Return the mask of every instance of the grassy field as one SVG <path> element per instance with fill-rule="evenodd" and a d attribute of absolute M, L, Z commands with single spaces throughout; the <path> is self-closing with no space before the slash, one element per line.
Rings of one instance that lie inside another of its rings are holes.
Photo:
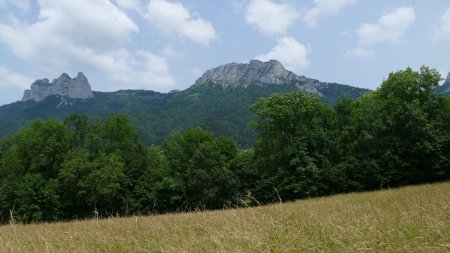
<path fill-rule="evenodd" d="M 90 220 L 61 223 L 23 225 L 6 225 L 0 227 L 0 252 L 450 252 L 450 183 L 416 186 L 374 192 L 340 195 L 261 207 L 219 211 L 123 218 L 114 218 L 102 220 Z"/>

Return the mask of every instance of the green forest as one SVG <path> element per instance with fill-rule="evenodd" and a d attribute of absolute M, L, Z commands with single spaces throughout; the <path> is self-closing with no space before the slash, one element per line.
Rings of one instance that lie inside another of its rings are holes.
<path fill-rule="evenodd" d="M 257 137 L 252 148 L 242 149 L 237 145 L 238 140 L 228 136 L 214 136 L 211 132 L 198 128 L 176 131 L 159 145 L 145 146 L 127 116 L 122 114 L 91 120 L 86 115 L 76 114 L 67 117 L 63 120 L 36 120 L 32 124 L 0 142 L 0 222 L 28 222 L 82 219 L 96 215 L 103 217 L 242 207 L 342 193 L 450 180 L 450 98 L 434 93 L 440 81 L 439 72 L 423 66 L 418 72 L 409 68 L 391 73 L 378 89 L 353 100 L 340 100 L 332 107 L 322 102 L 318 96 L 297 91 L 258 99 L 250 108 L 256 117 L 248 124 Z"/>
<path fill-rule="evenodd" d="M 286 80 L 285 84 L 273 84 L 254 82 L 243 82 L 238 84 L 226 83 L 217 83 L 213 81 L 207 81 L 193 85 L 186 90 L 161 93 L 149 90 L 121 90 L 113 92 L 94 92 L 94 98 L 85 100 L 58 96 L 50 96 L 39 102 L 31 101 L 20 101 L 8 105 L 0 106 L 0 140 L 16 133 L 22 127 L 29 126 L 34 119 L 58 119 L 62 121 L 66 117 L 72 114 L 87 115 L 89 120 L 120 114 L 126 114 L 130 123 L 134 126 L 144 145 L 161 145 L 174 131 L 184 131 L 190 128 L 198 127 L 211 132 L 218 136 L 228 136 L 233 137 L 241 148 L 252 148 L 257 138 L 256 132 L 252 129 L 247 127 L 248 122 L 254 120 L 257 116 L 248 109 L 258 98 L 263 97 L 267 98 L 275 93 L 288 93 L 294 91 L 298 91 L 301 86 L 307 85 L 306 81 L 300 84 L 294 80 Z M 317 86 L 321 101 L 333 107 L 338 100 L 343 98 L 356 99 L 369 90 L 335 83 L 324 83 L 311 79 Z"/>

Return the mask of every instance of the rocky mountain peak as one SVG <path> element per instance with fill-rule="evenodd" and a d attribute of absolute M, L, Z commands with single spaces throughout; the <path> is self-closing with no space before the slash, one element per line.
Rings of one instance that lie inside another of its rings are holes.
<path fill-rule="evenodd" d="M 76 79 L 83 80 L 87 81 L 87 77 L 81 72 L 78 72 Z"/>
<path fill-rule="evenodd" d="M 219 66 L 215 68 L 208 70 L 195 82 L 194 86 L 196 86 L 210 82 L 224 86 L 224 87 L 237 85 L 245 87 L 255 84 L 264 85 L 264 84 L 273 85 L 293 84 L 299 89 L 322 96 L 322 95 L 319 91 L 319 86 L 326 86 L 327 84 L 318 81 L 314 79 L 307 78 L 304 76 L 299 76 L 288 70 L 277 60 L 272 60 L 265 62 L 258 60 L 252 60 L 247 63 L 231 63 Z"/>
<path fill-rule="evenodd" d="M 38 102 L 44 99 L 49 96 L 56 95 L 72 98 L 85 99 L 91 98 L 94 96 L 90 85 L 88 80 L 85 75 L 81 72 L 79 72 L 76 78 L 71 78 L 67 73 L 63 73 L 56 79 L 55 79 L 50 83 L 48 79 L 46 78 L 38 80 L 31 84 L 30 90 L 25 90 L 24 95 L 21 101 L 33 100 Z"/>
<path fill-rule="evenodd" d="M 233 63 L 227 64 L 208 70 L 197 80 L 195 84 L 199 84 L 211 81 L 215 83 L 223 85 L 238 84 L 246 85 L 254 83 L 269 84 L 282 84 L 287 82 L 285 81 L 300 80 L 307 79 L 304 77 L 299 77 L 292 72 L 284 68 L 282 64 L 276 60 L 272 60 L 265 62 L 258 60 L 252 60 L 248 63 Z"/>

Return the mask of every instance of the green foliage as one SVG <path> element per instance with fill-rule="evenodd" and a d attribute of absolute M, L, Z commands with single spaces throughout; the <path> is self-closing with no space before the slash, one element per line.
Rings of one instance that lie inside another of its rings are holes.
<path fill-rule="evenodd" d="M 77 183 L 80 187 L 79 196 L 86 201 L 88 205 L 98 208 L 120 208 L 120 206 L 113 205 L 118 202 L 121 187 L 124 177 L 124 165 L 122 162 L 120 157 L 116 154 L 113 153 L 109 155 L 101 155 L 91 163 L 90 172 Z"/>
<path fill-rule="evenodd" d="M 238 191 L 241 195 L 240 197 L 241 199 L 245 196 L 251 195 L 253 190 L 256 189 L 260 176 L 257 165 L 256 164 L 254 150 L 244 150 L 239 152 L 238 152 L 231 164 L 230 169 L 236 176 L 239 180 L 237 183 Z"/>
<path fill-rule="evenodd" d="M 63 194 L 66 206 L 64 206 L 67 211 L 71 210 L 78 209 L 75 215 L 83 210 L 100 210 L 104 212 L 110 212 L 120 209 L 120 192 L 124 179 L 124 165 L 120 157 L 114 153 L 107 155 L 103 154 L 91 161 L 87 156 L 82 153 L 74 153 L 72 157 L 66 160 L 61 169 L 58 177 L 60 180 L 64 189 Z"/>
<path fill-rule="evenodd" d="M 435 91 L 437 94 L 441 94 L 445 96 L 449 96 L 450 94 L 450 78 L 449 78 L 440 86 L 436 87 Z"/>
<path fill-rule="evenodd" d="M 47 180 L 39 173 L 26 173 L 17 184 L 15 188 L 16 200 L 11 210 L 14 210 L 13 214 L 15 219 L 19 221 L 29 222 L 43 220 L 58 220 L 60 212 L 60 199 L 58 193 L 59 187 L 59 183 L 57 179 L 51 179 Z"/>
<path fill-rule="evenodd" d="M 359 99 L 338 101 L 334 110 L 316 96 L 298 91 L 287 93 L 292 87 L 282 86 L 284 90 L 267 98 L 257 98 L 262 94 L 268 96 L 281 87 L 243 86 L 227 87 L 211 84 L 195 86 L 183 93 L 169 93 L 170 98 L 158 93 L 136 92 L 119 92 L 117 101 L 108 106 L 118 109 L 125 103 L 133 108 L 140 106 L 142 101 L 152 101 L 151 106 L 167 109 L 166 121 L 153 121 L 155 132 L 148 133 L 162 140 L 167 134 L 162 146 L 144 146 L 135 127 L 130 122 L 135 116 L 147 121 L 158 110 L 149 108 L 142 115 L 138 109 L 130 119 L 124 114 L 90 120 L 88 115 L 70 115 L 62 122 L 54 119 L 34 121 L 11 137 L 0 142 L 0 222 L 7 222 L 12 219 L 23 222 L 46 221 L 90 217 L 94 214 L 101 216 L 124 215 L 257 205 L 280 200 L 285 201 L 315 196 L 445 180 L 450 178 L 450 98 L 434 93 L 440 77 L 436 71 L 423 67 L 418 71 L 408 69 L 390 74 L 378 90 L 366 94 Z M 232 137 L 215 137 L 214 132 L 221 132 L 228 136 L 243 136 L 243 143 L 248 143 L 250 135 L 258 136 L 253 149 L 240 150 Z M 252 120 L 253 129 L 234 127 Z M 256 101 L 250 108 L 256 115 L 248 114 L 243 105 Z M 210 131 L 188 127 L 200 124 Z M 127 104 L 136 95 L 138 99 Z"/>
<path fill-rule="evenodd" d="M 164 154 L 168 162 L 168 171 L 165 177 L 164 183 L 169 185 L 169 189 L 175 190 L 170 199 L 171 204 L 179 208 L 219 208 L 231 205 L 231 201 L 236 194 L 235 181 L 237 180 L 230 170 L 230 164 L 236 155 L 237 149 L 235 142 L 232 139 L 223 137 L 218 138 L 214 138 L 211 133 L 198 128 L 185 130 L 186 132 L 173 134 L 164 144 Z M 182 194 L 176 198 L 177 192 Z"/>
<path fill-rule="evenodd" d="M 26 171 L 42 173 L 46 176 L 53 177 L 56 175 L 58 169 L 63 161 L 66 154 L 69 150 L 69 137 L 67 129 L 62 122 L 55 120 L 50 120 L 46 121 L 38 120 L 33 122 L 29 128 L 19 131 L 14 138 L 13 142 L 17 150 L 18 159 L 21 161 L 23 167 L 28 169 Z"/>
<path fill-rule="evenodd" d="M 0 107 L 0 138 L 12 135 L 21 127 L 29 125 L 32 120 L 39 118 L 47 119 L 53 118 L 62 120 L 73 113 L 87 115 L 89 119 L 102 118 L 118 114 L 126 114 L 130 122 L 135 126 L 140 138 L 145 145 L 160 145 L 175 131 L 182 131 L 189 128 L 200 127 L 219 136 L 230 136 L 237 140 L 240 147 L 249 148 L 253 146 L 257 136 L 253 130 L 247 127 L 247 123 L 254 119 L 254 114 L 247 109 L 260 97 L 268 97 L 275 93 L 286 93 L 298 90 L 294 83 L 289 83 L 282 85 L 267 85 L 255 83 L 246 83 L 225 87 L 211 82 L 194 86 L 183 91 L 164 94 L 152 91 L 132 90 L 120 91 L 108 93 L 96 92 L 94 99 L 84 100 L 64 98 L 69 104 L 65 105 L 61 103 L 61 98 L 54 96 L 49 97 L 38 103 L 32 101 L 18 102 Z M 328 83 L 322 83 L 319 88 L 323 95 L 320 99 L 331 105 L 341 98 L 357 98 L 368 90 L 343 85 Z"/>
<path fill-rule="evenodd" d="M 124 197 L 132 195 L 130 189 L 135 181 L 134 175 L 145 168 L 145 149 L 133 127 L 128 124 L 127 116 L 121 115 L 111 117 L 104 121 L 89 123 L 86 116 L 72 115 L 66 119 L 65 123 L 55 120 L 37 120 L 1 145 L 1 165 L 0 170 L 3 176 L 0 180 L 0 206 L 2 220 L 9 220 L 11 212 L 16 219 L 23 221 L 50 220 L 87 216 L 91 214 L 97 208 L 100 214 L 111 214 L 123 211 L 126 204 Z"/>
<path fill-rule="evenodd" d="M 164 187 L 159 186 L 159 184 L 165 174 L 167 166 L 166 164 L 166 160 L 161 151 L 157 146 L 151 146 L 146 149 L 146 154 L 145 158 L 146 164 L 144 169 L 141 174 L 137 179 L 135 185 L 133 189 L 134 195 L 133 197 L 135 202 L 134 211 L 140 213 L 148 213 L 155 212 L 157 198 L 156 197 L 158 189 L 164 189 Z M 170 207 L 165 207 L 168 209 Z"/>
<path fill-rule="evenodd" d="M 266 201 L 277 194 L 284 200 L 289 200 L 317 195 L 320 189 L 319 176 L 321 170 L 330 166 L 328 158 L 330 154 L 330 132 L 333 126 L 333 114 L 332 109 L 320 102 L 317 96 L 300 92 L 295 92 L 287 94 L 276 94 L 267 99 L 260 99 L 251 107 L 260 118 L 254 124 L 255 128 L 259 131 L 260 135 L 255 147 L 255 152 L 258 166 L 262 172 L 263 177 L 259 186 L 259 194 L 258 198 Z"/>
<path fill-rule="evenodd" d="M 449 162 L 447 147 L 449 137 L 448 104 L 446 104 L 447 98 L 435 95 L 434 89 L 438 84 L 440 77 L 436 71 L 423 67 L 417 72 L 410 69 L 391 73 L 378 90 L 350 103 L 339 105 L 337 110 L 340 120 L 345 124 L 340 126 L 344 134 L 340 136 L 341 149 L 346 150 L 345 157 L 341 163 L 351 181 L 362 182 L 363 188 L 372 188 L 434 181 L 448 178 Z M 356 172 L 357 164 L 365 166 Z M 355 189 L 361 189 L 357 185 Z"/>
<path fill-rule="evenodd" d="M 215 138 L 211 133 L 198 128 L 176 133 L 165 142 L 163 151 L 154 145 L 146 149 L 125 115 L 119 115 L 100 120 L 89 122 L 86 116 L 72 115 L 63 122 L 55 120 L 40 120 L 33 122 L 31 126 L 20 131 L 13 137 L 0 144 L 0 171 L 3 175 L 0 179 L 0 202 L 1 220 L 5 222 L 9 220 L 12 212 L 14 219 L 26 222 L 31 221 L 66 219 L 89 217 L 95 212 L 101 216 L 106 215 L 158 212 L 196 208 L 220 208 L 230 205 L 237 193 L 237 179 L 230 169 L 230 165 L 238 153 L 237 146 L 233 139 L 226 137 Z"/>

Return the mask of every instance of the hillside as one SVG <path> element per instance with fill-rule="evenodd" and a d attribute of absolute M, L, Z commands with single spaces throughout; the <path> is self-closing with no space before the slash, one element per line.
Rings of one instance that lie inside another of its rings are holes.
<path fill-rule="evenodd" d="M 50 118 L 62 119 L 66 116 L 73 113 L 87 114 L 91 118 L 102 117 L 123 112 L 128 115 L 132 124 L 136 127 L 142 139 L 145 144 L 159 144 L 173 132 L 191 127 L 199 127 L 211 131 L 217 135 L 231 136 L 236 139 L 241 147 L 249 147 L 253 145 L 257 135 L 247 125 L 255 116 L 249 110 L 249 106 L 255 102 L 259 97 L 268 97 L 275 93 L 285 93 L 300 89 L 306 92 L 311 92 L 317 94 L 323 102 L 332 105 L 342 98 L 358 98 L 368 90 L 334 83 L 325 83 L 302 76 L 298 76 L 287 70 L 277 61 L 262 62 L 254 60 L 247 64 L 228 64 L 209 70 L 191 87 L 182 91 L 167 93 L 139 90 L 132 90 L 112 92 L 94 92 L 94 97 L 90 99 L 80 99 L 80 97 L 90 97 L 90 94 L 75 97 L 61 96 L 66 93 L 55 93 L 32 91 L 38 95 L 39 102 L 31 100 L 18 102 L 0 107 L 0 139 L 13 134 L 21 127 L 27 126 L 32 120 L 39 118 L 45 119 Z M 68 79 L 64 74 L 59 78 L 51 82 L 57 84 Z M 38 84 L 45 82 L 43 86 L 48 87 L 48 80 L 37 80 Z M 41 92 L 48 97 L 43 98 Z"/>
<path fill-rule="evenodd" d="M 221 211 L 145 216 L 99 220 L 95 219 L 65 223 L 52 223 L 27 225 L 13 224 L 0 227 L 0 252 L 7 252 L 448 252 L 450 248 L 450 221 L 449 214 L 450 182 L 438 184 L 415 186 L 372 192 L 340 195 L 253 208 L 246 208 Z"/>

